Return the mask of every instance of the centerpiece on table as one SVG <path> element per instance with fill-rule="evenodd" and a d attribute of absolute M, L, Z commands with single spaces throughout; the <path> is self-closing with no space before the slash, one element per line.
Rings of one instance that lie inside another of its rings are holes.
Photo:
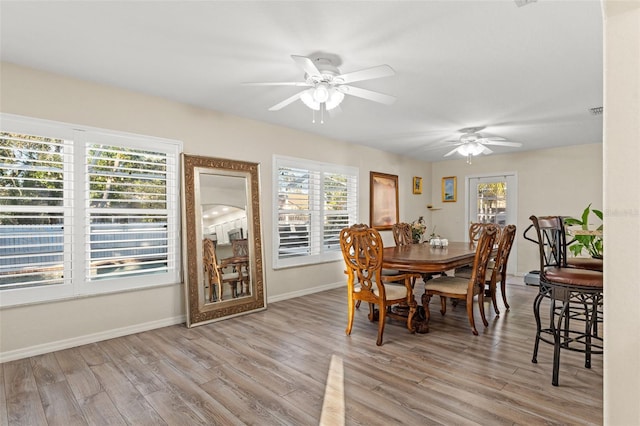
<path fill-rule="evenodd" d="M 425 232 L 427 227 L 423 218 L 423 216 L 420 216 L 419 219 L 411 224 L 412 238 L 414 244 L 422 242 L 422 238 Z"/>

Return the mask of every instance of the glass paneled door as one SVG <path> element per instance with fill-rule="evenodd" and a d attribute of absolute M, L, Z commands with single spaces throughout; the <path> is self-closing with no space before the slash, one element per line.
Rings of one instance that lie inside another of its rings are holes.
<path fill-rule="evenodd" d="M 517 212 L 516 213 L 517 199 L 517 178 L 515 174 L 509 173 L 510 174 L 474 176 L 467 177 L 468 210 L 467 217 L 467 225 L 473 222 L 488 223 L 492 223 L 502 227 L 508 224 L 516 224 Z M 508 273 L 515 273 L 517 263 L 516 256 L 517 250 L 515 240 L 508 262 Z"/>

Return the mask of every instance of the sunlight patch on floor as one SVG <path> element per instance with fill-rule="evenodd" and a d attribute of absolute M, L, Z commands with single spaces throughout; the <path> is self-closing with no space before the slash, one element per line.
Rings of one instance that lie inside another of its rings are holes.
<path fill-rule="evenodd" d="M 343 367 L 342 359 L 336 355 L 332 355 L 326 383 L 324 399 L 319 426 L 337 426 L 345 424 L 344 380 Z"/>

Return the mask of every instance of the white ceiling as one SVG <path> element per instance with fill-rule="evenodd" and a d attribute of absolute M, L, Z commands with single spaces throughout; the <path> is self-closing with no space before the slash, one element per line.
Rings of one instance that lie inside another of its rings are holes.
<path fill-rule="evenodd" d="M 0 1 L 1 59 L 9 62 L 163 97 L 168 99 L 432 161 L 441 161 L 461 127 L 486 126 L 486 134 L 524 143 L 522 148 L 492 147 L 496 154 L 560 146 L 602 142 L 602 116 L 592 116 L 587 109 L 603 105 L 603 30 L 600 0 L 541 0 L 519 8 L 513 0 L 487 1 L 283 1 Z M 313 125 L 311 110 L 298 101 L 274 113 L 267 109 L 301 89 L 283 86 L 243 86 L 242 82 L 303 80 L 303 74 L 289 55 L 309 56 L 322 51 L 339 58 L 343 74 L 386 63 L 396 71 L 396 76 L 352 84 L 398 97 L 391 107 L 347 95 L 340 114 Z"/>

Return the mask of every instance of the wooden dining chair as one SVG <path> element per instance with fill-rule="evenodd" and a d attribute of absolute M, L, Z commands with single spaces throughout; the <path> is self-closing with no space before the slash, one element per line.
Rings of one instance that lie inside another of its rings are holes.
<path fill-rule="evenodd" d="M 414 244 L 413 238 L 412 227 L 410 223 L 403 222 L 399 222 L 392 226 L 392 232 L 396 246 L 400 246 Z M 393 269 L 383 269 L 383 275 L 387 276 L 392 275 L 404 274 L 409 272 L 404 271 L 400 271 Z M 417 275 L 414 274 L 411 282 L 412 288 L 415 287 L 416 277 Z M 423 277 L 423 279 L 426 279 L 426 273 Z M 359 308 L 359 303 L 355 306 Z M 407 309 L 403 307 L 402 309 Z"/>
<path fill-rule="evenodd" d="M 401 222 L 393 225 L 392 228 L 392 232 L 396 246 L 400 246 L 404 245 L 413 244 L 411 226 L 409 223 Z M 392 276 L 404 273 L 395 269 L 383 269 L 382 275 L 387 276 Z M 356 308 L 360 307 L 361 302 L 359 299 L 356 303 Z M 412 283 L 412 287 L 415 283 L 415 278 Z"/>
<path fill-rule="evenodd" d="M 235 299 L 238 295 L 237 290 L 238 283 L 242 282 L 242 274 L 240 270 L 233 272 L 224 272 L 231 269 L 232 265 L 225 262 L 218 262 L 214 245 L 212 240 L 205 238 L 203 244 L 203 261 L 206 278 L 208 282 L 209 296 L 209 301 L 214 302 L 214 296 L 217 296 L 217 301 L 223 301 L 223 290 L 222 285 L 227 282 L 231 288 L 232 296 Z M 217 289 L 217 295 L 214 293 Z"/>
<path fill-rule="evenodd" d="M 376 318 L 375 304 L 378 306 L 378 334 L 376 344 L 382 346 L 384 328 L 387 316 L 405 322 L 409 331 L 414 332 L 412 320 L 416 310 L 416 303 L 411 285 L 411 281 L 415 274 L 402 274 L 390 276 L 382 276 L 383 248 L 382 239 L 378 231 L 362 223 L 340 230 L 340 245 L 346 267 L 345 272 L 347 276 L 348 323 L 346 330 L 347 335 L 351 334 L 357 301 L 363 301 L 369 304 L 369 320 L 373 322 Z M 404 303 L 409 307 L 407 316 L 399 315 L 392 311 L 392 306 Z M 395 285 L 391 283 L 398 283 L 402 285 Z"/>
<path fill-rule="evenodd" d="M 515 239 L 516 229 L 515 225 L 511 224 L 504 227 L 500 232 L 497 254 L 494 259 L 489 261 L 485 278 L 485 283 L 489 288 L 489 292 L 494 308 L 496 315 L 500 314 L 497 304 L 496 296 L 497 284 L 499 281 L 500 285 L 502 298 L 506 309 L 510 309 L 506 296 L 506 280 L 508 259 Z"/>
<path fill-rule="evenodd" d="M 406 245 L 409 244 L 413 244 L 412 228 L 410 223 L 403 222 L 395 223 L 392 227 L 392 232 L 396 246 Z"/>
<path fill-rule="evenodd" d="M 248 239 L 235 239 L 231 241 L 232 246 L 232 250 L 234 261 L 234 266 L 233 264 L 234 271 L 241 270 L 239 271 L 242 275 L 243 289 L 243 294 L 248 294 L 249 288 L 250 277 L 249 268 L 249 258 Z M 246 261 L 240 261 L 237 259 L 246 259 Z"/>
<path fill-rule="evenodd" d="M 476 245 L 481 235 L 484 228 L 489 224 L 477 222 L 471 222 L 468 231 L 469 242 Z M 466 278 L 470 278 L 472 273 L 472 264 L 468 265 L 465 265 L 455 269 L 454 271 L 454 275 L 459 277 Z"/>
<path fill-rule="evenodd" d="M 494 244 L 498 245 L 500 241 L 502 232 L 502 228 L 496 225 L 489 223 L 471 223 L 468 231 L 469 235 L 469 243 L 477 244 L 480 237 L 484 229 L 489 225 L 496 226 L 497 231 L 496 238 Z M 466 265 L 455 269 L 454 275 L 465 278 L 470 278 L 472 273 L 472 265 Z M 495 258 L 491 258 L 489 261 L 488 266 L 489 269 L 493 268 L 495 262 Z"/>
<path fill-rule="evenodd" d="M 246 239 L 233 239 L 235 240 L 231 240 L 232 248 L 232 252 L 234 257 L 248 257 L 249 253 L 248 252 L 248 240 Z"/>
<path fill-rule="evenodd" d="M 440 296 L 441 307 L 440 311 L 443 316 L 446 312 L 446 298 L 466 300 L 466 310 L 473 335 L 478 335 L 475 323 L 473 311 L 474 299 L 477 295 L 479 309 L 484 326 L 488 325 L 484 310 L 484 295 L 487 264 L 492 256 L 497 230 L 495 225 L 490 224 L 485 227 L 478 241 L 474 258 L 471 277 L 467 278 L 452 276 L 441 276 L 425 282 L 425 291 L 422 297 L 422 304 L 424 308 L 427 322 L 429 322 L 430 316 L 429 303 L 432 296 L 436 295 Z"/>
<path fill-rule="evenodd" d="M 469 235 L 469 241 L 472 243 L 477 243 L 479 240 L 483 230 L 489 224 L 472 222 L 469 227 L 468 233 Z"/>

